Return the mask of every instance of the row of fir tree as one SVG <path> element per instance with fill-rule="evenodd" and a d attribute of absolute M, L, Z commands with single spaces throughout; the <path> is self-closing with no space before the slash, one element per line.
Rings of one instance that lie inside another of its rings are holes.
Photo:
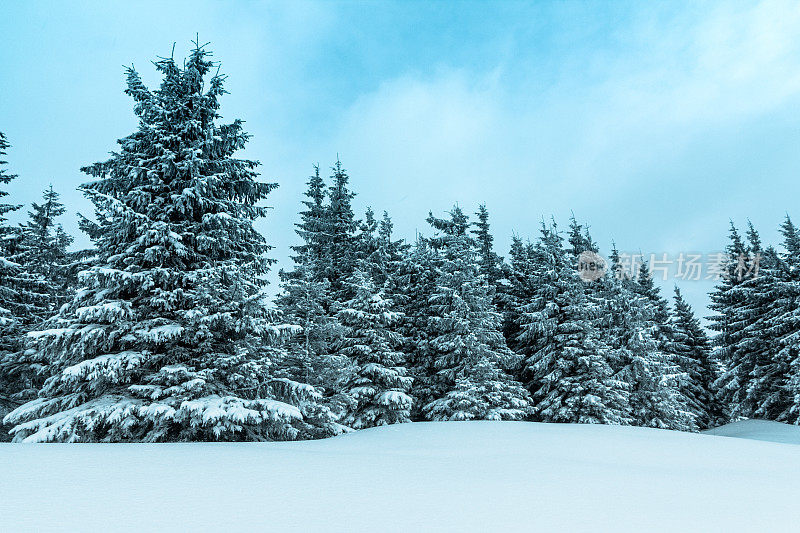
<path fill-rule="evenodd" d="M 598 250 L 586 228 L 573 218 L 565 231 L 545 222 L 532 242 L 514 238 L 506 260 L 495 254 L 487 209 L 481 205 L 472 220 L 457 206 L 441 217 L 429 215 L 430 235 L 410 244 L 394 237 L 389 214 L 356 216 L 348 175 L 338 160 L 326 180 L 317 167 L 307 184 L 291 266 L 280 271 L 280 292 L 271 302 L 265 289 L 270 246 L 252 223 L 267 213 L 261 202 L 276 185 L 258 181 L 257 162 L 235 157 L 249 140 L 241 121 L 218 124 L 223 81 L 204 47 L 197 45 L 181 67 L 171 57 L 154 63 L 163 80 L 157 90 L 148 89 L 134 69 L 127 70 L 127 89 L 140 125 L 108 159 L 81 169 L 92 179 L 80 188 L 95 207 L 95 216 L 79 222 L 94 245 L 90 251 L 71 252 L 72 239 L 57 222 L 66 210 L 51 186 L 31 208 L 27 223 L 12 226 L 6 216 L 21 205 L 0 204 L 0 415 L 4 415 L 3 438 L 32 442 L 275 440 L 319 438 L 361 428 L 414 421 L 502 420 L 633 425 L 689 431 L 705 429 L 739 417 L 759 417 L 796 423 L 800 417 L 800 234 L 787 217 L 782 251 L 763 246 L 752 226 L 744 239 L 732 228 L 730 254 L 762 257 L 758 277 L 725 276 L 712 295 L 712 341 L 676 288 L 672 306 L 661 294 L 644 264 L 637 276 L 621 275 L 618 254 L 612 253 L 609 273 L 587 284 L 575 268 L 580 253 Z M 6 161 L 0 162 L 0 184 L 15 179 Z M 0 133 L 0 155 L 10 146 Z"/>

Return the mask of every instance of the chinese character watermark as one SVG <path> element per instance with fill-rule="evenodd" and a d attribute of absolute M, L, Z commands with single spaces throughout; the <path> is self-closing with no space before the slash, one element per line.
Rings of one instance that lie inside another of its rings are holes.
<path fill-rule="evenodd" d="M 609 269 L 617 279 L 629 279 L 638 280 L 645 271 L 654 279 L 665 281 L 671 278 L 681 280 L 710 280 L 715 281 L 733 279 L 740 281 L 758 277 L 762 254 L 741 254 L 737 256 L 721 252 L 707 253 L 681 253 L 671 256 L 666 253 L 657 254 L 653 253 L 646 257 L 642 254 L 633 254 L 619 253 L 613 265 L 597 253 L 587 251 L 580 254 L 577 267 L 580 278 L 588 282 L 603 278 Z"/>

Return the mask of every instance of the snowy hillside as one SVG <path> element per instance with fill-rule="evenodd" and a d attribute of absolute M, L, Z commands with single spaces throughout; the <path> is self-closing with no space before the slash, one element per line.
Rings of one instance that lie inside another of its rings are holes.
<path fill-rule="evenodd" d="M 800 426 L 784 424 L 772 421 L 762 420 L 746 420 L 743 421 L 731 423 L 721 427 L 708 430 L 703 433 L 710 435 L 741 438 L 783 443 L 800 445 Z"/>
<path fill-rule="evenodd" d="M 503 531 L 788 531 L 800 524 L 800 482 L 800 446 L 631 427 L 495 422 L 405 424 L 367 430 L 322 441 L 253 444 L 67 445 L 0 445 L 0 530 L 183 530 L 412 531 L 416 530 Z"/>

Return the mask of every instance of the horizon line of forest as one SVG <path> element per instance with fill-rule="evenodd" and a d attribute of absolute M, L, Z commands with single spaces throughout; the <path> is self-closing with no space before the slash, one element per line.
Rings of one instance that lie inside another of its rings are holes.
<path fill-rule="evenodd" d="M 350 178 L 339 160 L 326 180 L 317 167 L 307 182 L 291 264 L 279 271 L 280 292 L 272 302 L 265 296 L 266 275 L 274 265 L 268 241 L 252 225 L 268 211 L 259 204 L 278 184 L 258 181 L 257 162 L 234 157 L 250 139 L 241 120 L 217 125 L 224 80 L 203 45 L 197 44 L 182 66 L 167 57 L 153 63 L 163 78 L 158 90 L 148 89 L 133 68 L 126 69 L 127 89 L 140 125 L 108 159 L 82 168 L 93 180 L 80 188 L 96 209 L 94 218 L 80 217 L 79 227 L 95 244 L 90 250 L 70 251 L 73 240 L 56 220 L 66 211 L 52 185 L 32 207 L 26 222 L 13 226 L 6 215 L 22 206 L 0 203 L 0 408 L 8 439 L 32 442 L 239 440 L 284 440 L 326 437 L 354 429 L 421 420 L 529 420 L 549 422 L 619 424 L 696 431 L 746 417 L 800 424 L 800 231 L 787 215 L 781 227 L 782 250 L 764 244 L 751 223 L 743 238 L 732 222 L 721 279 L 711 293 L 710 338 L 677 287 L 670 306 L 644 262 L 632 273 L 613 247 L 608 269 L 588 284 L 578 268 L 582 255 L 600 253 L 587 227 L 572 217 L 565 232 L 554 221 L 542 221 L 538 238 L 529 242 L 514 236 L 506 259 L 495 252 L 487 207 L 480 205 L 472 221 L 457 204 L 442 217 L 429 213 L 430 234 L 411 243 L 395 238 L 388 212 L 378 219 L 369 207 L 361 220 L 353 212 Z M 17 178 L 0 161 L 0 185 Z M 0 132 L 0 158 L 11 145 Z"/>

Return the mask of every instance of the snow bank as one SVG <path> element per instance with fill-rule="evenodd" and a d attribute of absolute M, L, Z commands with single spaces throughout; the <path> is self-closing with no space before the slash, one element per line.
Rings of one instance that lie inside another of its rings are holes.
<path fill-rule="evenodd" d="M 0 530 L 161 530 L 430 531 L 761 531 L 794 530 L 800 522 L 800 449 L 791 445 L 640 428 L 512 422 L 447 422 L 405 424 L 363 431 L 322 441 L 252 444 L 0 445 Z"/>
<path fill-rule="evenodd" d="M 791 444 L 800 444 L 800 426 L 790 425 L 771 421 L 761 420 L 746 420 L 729 424 L 703 432 L 709 435 L 742 438 L 782 443 Z"/>

